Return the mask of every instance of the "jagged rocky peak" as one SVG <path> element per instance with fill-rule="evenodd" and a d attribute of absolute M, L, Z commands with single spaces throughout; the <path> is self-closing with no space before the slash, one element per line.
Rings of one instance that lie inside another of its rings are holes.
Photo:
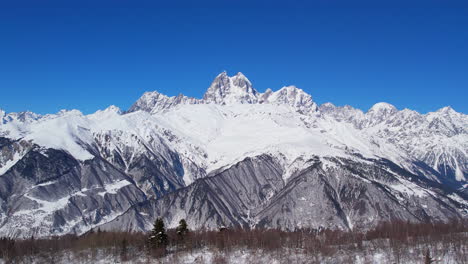
<path fill-rule="evenodd" d="M 319 111 L 322 116 L 327 116 L 332 118 L 338 121 L 343 121 L 352 123 L 356 128 L 361 128 L 362 121 L 366 115 L 359 109 L 354 108 L 350 105 L 340 106 L 336 106 L 333 104 L 328 102 L 323 104 L 319 106 Z"/>
<path fill-rule="evenodd" d="M 446 106 L 434 112 L 427 113 L 425 116 L 429 123 L 429 128 L 441 133 L 451 136 L 461 134 L 468 133 L 468 115 L 456 112 L 454 109 L 449 106 Z"/>
<path fill-rule="evenodd" d="M 311 101 L 312 101 L 312 97 L 301 89 L 296 87 L 297 86 L 286 86 L 284 87 L 283 87 L 279 90 L 271 94 L 269 98 L 270 101 L 274 101 L 286 103 L 296 102 L 301 102 L 305 103 Z"/>
<path fill-rule="evenodd" d="M 120 108 L 114 105 L 110 105 L 110 106 L 100 112 L 114 113 L 121 114 L 122 112 Z M 100 111 L 99 109 L 98 113 Z"/>
<path fill-rule="evenodd" d="M 251 83 L 246 76 L 239 72 L 235 76 L 229 77 L 226 72 L 221 72 L 214 80 L 204 95 L 203 99 L 204 103 L 227 104 L 246 103 L 250 103 L 250 104 L 258 102 L 258 93 L 253 87 Z"/>
<path fill-rule="evenodd" d="M 451 107 L 450 106 L 446 106 L 434 112 L 433 112 L 426 114 L 430 117 L 440 117 L 446 119 L 450 119 L 454 121 L 455 122 L 464 122 L 466 125 L 466 123 L 468 120 L 466 115 L 456 111 Z"/>
<path fill-rule="evenodd" d="M 139 98 L 130 108 L 127 112 L 133 112 L 141 110 L 152 113 L 161 112 L 159 111 L 165 110 L 179 104 L 195 104 L 200 103 L 198 99 L 185 96 L 181 94 L 174 96 L 170 97 L 160 93 L 156 91 L 150 92 L 145 92 L 142 97 Z"/>
<path fill-rule="evenodd" d="M 305 113 L 316 112 L 318 108 L 310 95 L 305 92 L 301 89 L 294 86 L 286 86 L 275 92 L 269 92 L 267 96 L 262 99 L 269 103 L 284 104 L 291 106 L 301 113 Z"/>
<path fill-rule="evenodd" d="M 329 102 L 325 103 L 324 103 L 319 106 L 318 109 L 322 115 L 331 115 L 333 116 L 338 110 L 339 112 L 339 107 L 335 106 L 333 103 Z"/>
<path fill-rule="evenodd" d="M 430 120 L 431 120 L 435 118 L 440 118 L 449 120 L 458 121 L 464 120 L 465 122 L 468 121 L 467 116 L 468 118 L 468 115 L 455 111 L 452 107 L 448 106 L 441 108 L 434 112 L 430 112 L 424 115 Z"/>
<path fill-rule="evenodd" d="M 167 99 L 167 96 L 166 96 L 162 94 L 157 91 L 154 91 L 150 92 L 146 92 L 132 105 L 128 111 L 128 112 L 132 112 L 136 111 L 141 110 L 149 112 L 157 105 L 159 101 Z"/>
<path fill-rule="evenodd" d="M 393 127 L 403 127 L 406 129 L 411 129 L 415 127 L 422 126 L 425 121 L 424 117 L 419 113 L 413 110 L 412 110 L 405 108 L 404 110 L 398 111 L 393 115 L 389 115 L 388 120 L 386 120 L 387 125 Z"/>
<path fill-rule="evenodd" d="M 321 106 L 320 104 L 320 109 L 332 109 L 336 107 L 333 103 L 329 102 L 325 103 L 324 102 Z"/>
<path fill-rule="evenodd" d="M 180 104 L 217 104 L 221 105 L 269 103 L 278 104 L 286 104 L 294 108 L 299 112 L 304 113 L 310 113 L 317 112 L 318 108 L 311 96 L 302 90 L 294 86 L 286 86 L 275 92 L 268 88 L 265 93 L 260 93 L 254 88 L 252 84 L 246 76 L 240 72 L 230 77 L 225 71 L 216 76 L 204 95 L 202 100 L 181 95 L 169 97 L 156 91 L 150 92 L 145 92 L 142 97 L 137 100 L 130 108 L 127 112 L 144 111 L 154 114 L 168 109 Z"/>
<path fill-rule="evenodd" d="M 109 111 L 119 113 L 121 113 L 121 109 L 118 107 L 114 105 L 110 105 L 109 107 L 105 109 L 105 111 Z"/>
<path fill-rule="evenodd" d="M 423 120 L 423 117 L 419 112 L 406 108 L 397 113 L 396 117 L 401 119 L 408 120 Z"/>
<path fill-rule="evenodd" d="M 1 123 L 6 123 L 14 121 L 18 121 L 20 122 L 27 123 L 35 121 L 41 118 L 42 116 L 33 112 L 29 111 L 19 112 L 6 113 L 5 111 L 1 110 L 0 111 L 0 119 L 4 121 Z"/>
<path fill-rule="evenodd" d="M 357 113 L 364 115 L 363 114 L 362 110 L 351 107 L 353 106 L 347 105 L 341 106 L 337 106 L 330 102 L 326 102 L 328 103 L 323 103 L 323 104 L 319 106 L 319 111 L 321 111 L 323 113 L 328 113 L 345 112 L 349 112 L 350 114 Z"/>

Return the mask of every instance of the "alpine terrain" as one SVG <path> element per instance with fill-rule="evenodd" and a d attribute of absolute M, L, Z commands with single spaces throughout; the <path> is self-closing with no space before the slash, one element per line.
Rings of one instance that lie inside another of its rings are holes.
<path fill-rule="evenodd" d="M 309 94 L 292 85 L 275 91 L 258 92 L 241 72 L 231 77 L 224 72 L 216 77 L 201 99 L 180 95 L 171 97 L 155 92 L 147 92 L 125 112 L 114 106 L 85 116 L 78 110 L 63 110 L 56 114 L 39 115 L 31 112 L 9 113 L 0 110 L 0 236 L 19 237 L 42 237 L 72 233 L 81 234 L 96 228 L 104 230 L 149 231 L 155 219 L 161 216 L 168 227 L 175 227 L 183 217 L 192 228 L 216 229 L 223 226 L 279 228 L 286 230 L 301 228 L 333 228 L 347 230 L 372 228 L 382 221 L 401 220 L 412 222 L 443 221 L 468 218 L 468 116 L 449 107 L 425 114 L 406 109 L 400 110 L 387 103 L 378 103 L 366 112 L 347 106 L 336 106 L 330 103 L 317 105 Z"/>

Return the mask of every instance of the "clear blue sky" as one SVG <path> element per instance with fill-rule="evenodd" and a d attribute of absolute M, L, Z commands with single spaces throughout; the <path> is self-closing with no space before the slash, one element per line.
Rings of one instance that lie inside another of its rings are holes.
<path fill-rule="evenodd" d="M 277 89 L 285 85 L 296 85 L 311 94 L 317 103 L 331 102 L 337 105 L 347 104 L 366 110 L 375 103 L 385 101 L 394 104 L 398 109 L 410 108 L 424 113 L 448 105 L 461 112 L 468 113 L 468 1 L 300 1 L 175 1 L 170 5 L 157 1 L 18 1 L 0 2 L 0 107 L 8 112 L 28 110 L 40 113 L 52 113 L 62 109 L 78 109 L 87 114 L 114 104 L 125 110 L 146 91 L 156 90 L 169 95 L 184 94 L 200 98 L 218 72 L 225 70 L 232 75 L 241 70 L 253 83 L 255 88 L 262 92 L 267 88 Z"/>

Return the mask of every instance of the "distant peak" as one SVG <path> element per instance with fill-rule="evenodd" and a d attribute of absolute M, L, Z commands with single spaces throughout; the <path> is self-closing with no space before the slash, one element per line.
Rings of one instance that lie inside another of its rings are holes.
<path fill-rule="evenodd" d="M 56 114 L 60 116 L 67 115 L 83 115 L 82 112 L 76 109 L 66 110 L 68 109 L 63 109 L 61 110 Z"/>
<path fill-rule="evenodd" d="M 398 111 L 396 107 L 388 103 L 384 102 L 381 102 L 374 104 L 369 110 L 368 112 L 379 112 L 383 111 L 388 112 L 394 112 Z"/>
<path fill-rule="evenodd" d="M 99 110 L 94 113 L 90 115 L 87 116 L 91 117 L 108 118 L 111 116 L 117 115 L 121 115 L 122 113 L 121 109 L 118 107 L 114 105 L 110 105 L 110 106 L 103 110 Z"/>
<path fill-rule="evenodd" d="M 312 99 L 311 95 L 305 92 L 305 91 L 300 88 L 299 88 L 294 85 L 289 85 L 291 86 L 285 86 L 278 90 L 276 93 L 281 94 L 286 94 L 291 97 L 300 97 L 307 98 L 307 100 L 312 100 Z"/>
<path fill-rule="evenodd" d="M 143 96 L 150 97 L 151 95 L 151 97 L 155 96 L 164 95 L 160 93 L 156 90 L 154 91 L 148 91 L 143 94 Z"/>
<path fill-rule="evenodd" d="M 299 112 L 304 113 L 316 112 L 318 108 L 310 95 L 301 89 L 293 85 L 289 86 L 285 86 L 275 92 L 269 93 L 270 94 L 265 93 L 263 97 L 265 102 L 290 105 L 299 111 Z"/>
<path fill-rule="evenodd" d="M 333 108 L 337 107 L 332 103 L 330 102 L 327 102 L 323 104 L 319 107 Z"/>
<path fill-rule="evenodd" d="M 121 113 L 121 109 L 118 107 L 114 105 L 111 105 L 104 110 L 106 112 L 112 112 L 120 114 Z"/>
<path fill-rule="evenodd" d="M 285 86 L 280 89 L 279 91 L 284 90 L 290 92 L 302 92 L 306 93 L 301 89 L 299 88 L 294 85 L 288 85 L 290 86 Z"/>
<path fill-rule="evenodd" d="M 401 110 L 402 113 L 407 114 L 416 114 L 420 115 L 419 114 L 417 111 L 407 108 L 403 108 L 405 109 Z"/>
<path fill-rule="evenodd" d="M 435 112 L 442 113 L 456 113 L 456 111 L 450 106 L 446 106 L 444 107 L 439 109 Z"/>

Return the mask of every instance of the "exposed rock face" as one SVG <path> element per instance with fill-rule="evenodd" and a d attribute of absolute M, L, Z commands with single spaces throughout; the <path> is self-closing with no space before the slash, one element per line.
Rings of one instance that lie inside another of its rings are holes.
<path fill-rule="evenodd" d="M 311 96 L 303 91 L 303 90 L 298 88 L 294 86 L 286 86 L 275 92 L 271 92 L 267 91 L 262 99 L 264 103 L 272 103 L 282 105 L 280 104 L 288 105 L 295 109 L 300 113 L 305 114 L 313 114 L 317 111 L 318 107 L 313 101 Z"/>
<path fill-rule="evenodd" d="M 281 166 L 274 158 L 265 155 L 246 159 L 229 168 L 215 172 L 213 176 L 198 180 L 190 186 L 179 190 L 160 199 L 148 201 L 133 207 L 129 211 L 102 227 L 109 230 L 120 229 L 141 231 L 150 229 L 152 224 L 157 217 L 163 217 L 170 227 L 175 227 L 180 219 L 188 219 L 191 227 L 215 229 L 221 226 L 262 227 L 293 230 L 297 228 L 338 228 L 342 229 L 367 228 L 374 226 L 380 221 L 396 219 L 414 221 L 445 221 L 449 219 L 464 217 L 462 211 L 468 209 L 468 205 L 457 201 L 463 194 L 453 189 L 450 194 L 456 199 L 449 198 L 441 186 L 412 174 L 387 161 L 375 161 L 374 165 L 365 160 L 359 161 L 336 159 L 326 160 L 327 166 L 319 159 L 312 160 L 311 165 L 298 172 L 286 181 L 283 180 Z"/>
<path fill-rule="evenodd" d="M 24 157 L 29 151 L 32 147 L 32 143 L 22 140 L 13 140 L 6 138 L 0 137 L 0 175 L 8 171 L 16 162 Z"/>
<path fill-rule="evenodd" d="M 127 174 L 135 181 L 136 185 L 150 197 L 157 197 L 186 185 L 183 178 L 184 174 L 184 168 L 178 155 L 170 150 L 159 138 L 152 138 L 150 142 L 145 142 L 135 134 L 127 133 L 123 131 L 106 131 L 104 132 L 95 134 L 95 140 L 99 155 L 114 166 Z M 126 144 L 125 140 L 131 140 Z M 153 151 L 158 148 L 159 152 Z"/>
<path fill-rule="evenodd" d="M 63 151 L 51 149 L 44 149 L 34 146 L 28 153 L 4 174 L 0 178 L 1 216 L 0 233 L 7 236 L 20 237 L 58 235 L 70 233 L 81 233 L 110 220 L 126 211 L 131 205 L 146 200 L 145 194 L 134 185 L 133 180 L 102 159 L 96 158 L 82 163 Z"/>
<path fill-rule="evenodd" d="M 366 229 L 381 221 L 386 221 L 398 219 L 417 222 L 430 221 L 446 221 L 452 218 L 464 217 L 458 210 L 467 207 L 455 200 L 447 199 L 442 189 L 432 187 L 430 183 L 413 175 L 390 163 L 378 161 L 370 165 L 364 162 L 347 160 L 334 160 L 336 167 L 324 168 L 318 164 L 305 169 L 292 178 L 284 188 L 257 217 L 260 226 L 279 228 L 284 228 L 292 230 L 298 227 L 311 227 L 316 228 L 325 227 L 332 228 L 337 226 L 343 229 Z"/>
<path fill-rule="evenodd" d="M 27 123 L 29 123 L 35 121 L 42 117 L 41 115 L 28 111 L 16 113 L 12 113 L 6 114 L 4 111 L 0 110 L 0 121 L 1 119 L 3 124 L 16 121 Z"/>
<path fill-rule="evenodd" d="M 132 105 L 128 111 L 129 112 L 133 112 L 141 110 L 151 113 L 155 113 L 172 108 L 180 104 L 197 104 L 202 102 L 197 99 L 188 97 L 181 94 L 177 96 L 169 97 L 165 95 L 161 94 L 156 91 L 152 92 L 147 92 Z"/>
<path fill-rule="evenodd" d="M 251 82 L 240 72 L 236 75 L 232 77 L 227 76 L 226 71 L 217 76 L 208 89 L 203 97 L 203 102 L 206 103 L 224 104 L 243 103 L 257 103 L 258 99 L 258 93 L 252 86 Z"/>
<path fill-rule="evenodd" d="M 272 158 L 267 155 L 253 158 L 248 158 L 226 169 L 221 169 L 212 176 L 197 180 L 189 186 L 168 195 L 160 199 L 150 200 L 134 207 L 123 215 L 103 227 L 109 229 L 149 230 L 156 217 L 164 217 L 169 227 L 175 227 L 182 218 L 188 219 L 192 228 L 216 228 L 223 225 L 248 227 L 252 223 L 251 218 L 259 208 L 284 186 L 281 166 Z"/>
<path fill-rule="evenodd" d="M 156 92 L 145 93 L 126 113 L 114 106 L 89 115 L 73 110 L 42 116 L 30 112 L 10 113 L 0 112 L 0 235 L 19 237 L 59 235 L 69 233 L 82 233 L 96 227 L 125 230 L 148 230 L 156 217 L 163 217 L 172 228 L 184 217 L 192 228 L 216 228 L 220 226 L 265 227 L 289 229 L 330 227 L 343 229 L 368 228 L 384 220 L 400 219 L 411 221 L 444 220 L 468 216 L 468 159 L 468 117 L 448 107 L 424 115 L 408 109 L 400 110 L 387 103 L 377 103 L 367 113 L 349 106 L 339 107 L 327 102 L 318 108 L 311 96 L 293 85 L 259 94 L 242 73 L 230 77 L 223 72 L 215 79 L 201 100 L 180 95 L 169 97 Z"/>

